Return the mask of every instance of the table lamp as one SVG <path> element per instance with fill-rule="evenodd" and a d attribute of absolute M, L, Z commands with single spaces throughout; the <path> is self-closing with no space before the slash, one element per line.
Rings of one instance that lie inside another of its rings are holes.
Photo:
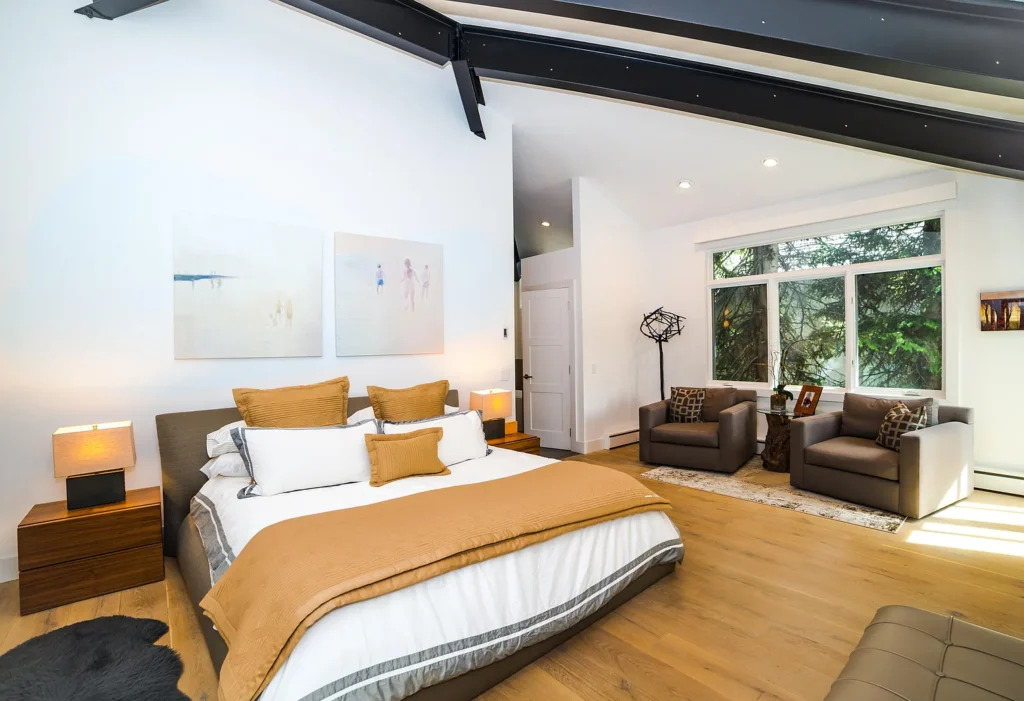
<path fill-rule="evenodd" d="M 116 503 L 125 501 L 125 482 L 124 469 L 135 466 L 136 458 L 132 421 L 59 428 L 53 435 L 54 476 L 58 478 L 66 478 L 67 509 L 71 510 Z"/>
<path fill-rule="evenodd" d="M 487 440 L 502 438 L 506 435 L 506 418 L 513 413 L 512 404 L 512 395 L 511 391 L 500 389 L 491 389 L 471 392 L 470 401 L 470 409 L 481 411 L 484 424 L 484 433 Z"/>

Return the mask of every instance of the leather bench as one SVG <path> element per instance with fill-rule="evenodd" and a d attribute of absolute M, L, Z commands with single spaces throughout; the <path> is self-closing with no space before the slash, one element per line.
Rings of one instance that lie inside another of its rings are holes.
<path fill-rule="evenodd" d="M 903 606 L 886 606 L 877 612 L 825 701 L 1013 701 L 1024 701 L 1024 641 L 950 617 Z"/>

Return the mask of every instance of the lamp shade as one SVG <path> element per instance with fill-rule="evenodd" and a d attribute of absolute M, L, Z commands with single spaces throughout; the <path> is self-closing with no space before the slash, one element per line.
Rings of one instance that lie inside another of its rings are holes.
<path fill-rule="evenodd" d="M 59 478 L 133 467 L 136 462 L 136 457 L 132 421 L 59 428 L 53 435 L 54 476 Z"/>
<path fill-rule="evenodd" d="M 481 410 L 485 421 L 495 419 L 506 418 L 514 413 L 512 407 L 512 395 L 511 391 L 499 389 L 471 391 L 470 402 L 470 409 L 475 410 Z"/>

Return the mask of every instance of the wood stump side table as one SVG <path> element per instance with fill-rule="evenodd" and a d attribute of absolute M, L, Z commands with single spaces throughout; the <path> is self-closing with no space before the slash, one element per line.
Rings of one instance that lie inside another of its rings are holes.
<path fill-rule="evenodd" d="M 763 465 L 766 470 L 774 472 L 790 472 L 790 426 L 794 413 L 790 411 L 766 410 L 759 410 L 760 413 L 766 416 L 768 427 L 764 449 L 761 455 Z"/>

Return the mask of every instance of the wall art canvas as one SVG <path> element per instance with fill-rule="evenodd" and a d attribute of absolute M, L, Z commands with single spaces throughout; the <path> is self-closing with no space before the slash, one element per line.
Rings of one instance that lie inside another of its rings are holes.
<path fill-rule="evenodd" d="M 981 331 L 1017 331 L 1024 330 L 1022 323 L 1022 315 L 1024 315 L 1024 289 L 1015 291 L 982 293 L 980 299 Z"/>
<path fill-rule="evenodd" d="M 323 233 L 317 231 L 267 223 L 189 215 L 176 218 L 174 230 L 174 337 L 175 359 L 218 358 L 305 357 L 323 355 L 322 302 Z"/>
<path fill-rule="evenodd" d="M 348 356 L 444 353 L 443 249 L 441 245 L 377 237 L 338 233 L 335 237 L 335 283 L 336 351 L 338 356 Z"/>

